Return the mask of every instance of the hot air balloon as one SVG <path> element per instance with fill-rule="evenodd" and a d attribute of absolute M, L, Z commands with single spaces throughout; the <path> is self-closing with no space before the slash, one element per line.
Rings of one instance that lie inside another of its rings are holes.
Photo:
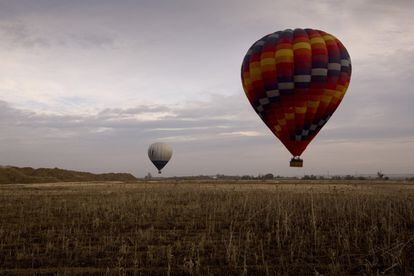
<path fill-rule="evenodd" d="M 265 36 L 253 44 L 245 55 L 242 65 L 241 72 L 242 85 L 249 101 L 256 112 L 272 132 L 285 146 L 293 156 L 290 163 L 290 167 L 303 167 L 303 161 L 300 157 L 308 145 L 330 118 L 341 102 L 350 83 L 351 71 L 351 64 L 350 57 L 345 47 L 336 37 L 321 30 L 307 29 L 281 30 Z"/>
<path fill-rule="evenodd" d="M 158 170 L 158 173 L 161 173 L 161 169 L 166 165 L 171 158 L 172 156 L 172 148 L 167 144 L 159 142 L 150 145 L 148 149 L 148 154 L 149 158 Z"/>

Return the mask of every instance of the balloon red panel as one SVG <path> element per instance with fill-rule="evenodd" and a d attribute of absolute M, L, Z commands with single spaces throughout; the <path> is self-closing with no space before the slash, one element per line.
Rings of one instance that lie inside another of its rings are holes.
<path fill-rule="evenodd" d="M 262 38 L 252 45 L 245 56 L 241 70 L 241 76 L 244 90 L 249 101 L 256 112 L 270 129 L 294 156 L 300 156 L 312 140 L 326 123 L 339 105 L 349 85 L 351 74 L 351 63 L 349 54 L 341 42 L 334 36 L 320 30 L 306 29 L 291 29 L 270 34 Z"/>

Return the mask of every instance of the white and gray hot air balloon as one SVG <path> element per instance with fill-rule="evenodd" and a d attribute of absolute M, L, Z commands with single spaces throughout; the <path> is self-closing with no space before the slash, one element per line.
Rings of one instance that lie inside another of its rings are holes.
<path fill-rule="evenodd" d="M 161 173 L 161 169 L 166 165 L 171 158 L 172 156 L 172 148 L 167 144 L 159 142 L 150 145 L 148 149 L 148 154 L 149 158 L 158 170 L 158 173 Z"/>

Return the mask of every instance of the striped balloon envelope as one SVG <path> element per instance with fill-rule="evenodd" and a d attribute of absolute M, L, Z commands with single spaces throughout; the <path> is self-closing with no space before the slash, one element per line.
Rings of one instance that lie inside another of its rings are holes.
<path fill-rule="evenodd" d="M 148 149 L 148 156 L 151 161 L 158 170 L 158 173 L 161 173 L 161 171 L 169 161 L 171 159 L 173 151 L 172 150 L 171 146 L 167 144 L 159 142 L 150 145 Z"/>
<path fill-rule="evenodd" d="M 320 30 L 308 29 L 283 30 L 265 36 L 252 45 L 245 56 L 242 64 L 241 73 L 243 88 L 248 99 L 254 109 L 268 127 L 280 140 L 294 157 L 291 161 L 291 166 L 302 166 L 302 161 L 299 157 L 308 145 L 330 118 L 341 102 L 350 83 L 351 71 L 351 63 L 349 54 L 343 44 L 334 36 Z"/>

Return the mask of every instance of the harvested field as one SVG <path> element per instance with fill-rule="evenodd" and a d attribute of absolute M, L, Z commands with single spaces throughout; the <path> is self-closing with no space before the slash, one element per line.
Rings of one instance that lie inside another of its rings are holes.
<path fill-rule="evenodd" d="M 227 182 L 213 181 L 110 183 L 64 183 L 0 185 L 0 274 L 43 273 L 90 273 L 183 274 L 273 274 L 277 273 L 302 274 L 373 274 L 382 273 L 395 274 L 414 273 L 414 183 L 386 181 L 297 181 L 264 182 L 242 181 Z"/>

